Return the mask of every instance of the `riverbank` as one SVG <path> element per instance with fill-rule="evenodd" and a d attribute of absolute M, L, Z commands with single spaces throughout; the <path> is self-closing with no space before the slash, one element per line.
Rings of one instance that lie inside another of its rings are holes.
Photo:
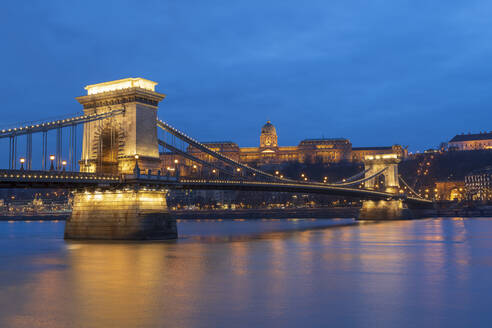
<path fill-rule="evenodd" d="M 247 209 L 225 210 L 183 210 L 171 211 L 172 216 L 179 220 L 212 219 L 220 218 L 226 220 L 231 219 L 259 219 L 270 218 L 274 219 L 289 218 L 355 218 L 358 214 L 359 208 L 303 208 L 299 209 Z M 41 215 L 18 216 L 20 215 L 12 216 L 6 215 L 0 216 L 0 221 L 16 221 L 39 220 L 67 220 L 70 214 L 54 215 L 39 214 Z"/>
<path fill-rule="evenodd" d="M 310 208 L 288 209 L 247 209 L 225 210 L 199 210 L 201 211 L 184 210 L 172 211 L 172 215 L 177 219 L 183 220 L 194 219 L 211 219 L 215 218 L 228 219 L 259 219 L 270 218 L 274 219 L 289 218 L 354 218 L 358 216 L 359 208 L 353 207 L 348 208 Z"/>
<path fill-rule="evenodd" d="M 288 209 L 248 209 L 226 210 L 221 210 L 191 211 L 187 210 L 173 211 L 172 214 L 177 219 L 185 220 L 190 219 L 211 219 L 215 218 L 228 219 L 255 219 L 270 218 L 277 219 L 286 218 L 345 218 L 357 218 L 359 215 L 360 207 L 348 207 L 346 208 L 310 208 Z M 483 206 L 474 208 L 436 209 L 416 209 L 412 210 L 416 218 L 433 217 L 492 217 L 492 206 Z"/>
<path fill-rule="evenodd" d="M 295 218 L 316 218 L 320 219 L 343 218 L 358 218 L 360 208 L 356 207 L 348 207 L 346 208 L 308 208 L 286 209 L 237 209 L 233 210 L 229 209 L 225 210 L 179 210 L 171 211 L 171 215 L 179 220 L 216 219 L 230 220 L 237 219 L 272 219 Z M 483 206 L 472 208 L 454 208 L 413 210 L 416 218 L 423 217 L 492 217 L 492 206 Z M 18 215 L 13 216 L 9 215 L 0 215 L 0 221 L 18 221 L 41 220 L 51 221 L 52 220 L 65 220 L 69 218 L 69 213 L 61 214 L 43 214 L 22 216 Z"/>
<path fill-rule="evenodd" d="M 58 220 L 62 221 L 67 220 L 70 214 L 63 213 L 65 214 L 50 214 L 28 215 L 24 216 L 16 215 L 0 215 L 0 221 L 38 221 L 42 220 L 45 221 L 58 221 Z"/>

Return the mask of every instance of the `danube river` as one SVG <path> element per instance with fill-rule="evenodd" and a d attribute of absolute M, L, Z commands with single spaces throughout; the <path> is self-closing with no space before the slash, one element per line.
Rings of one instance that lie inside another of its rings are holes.
<path fill-rule="evenodd" d="M 468 219 L 452 218 L 372 223 L 347 220 L 312 220 L 188 221 L 179 223 L 181 239 L 175 242 L 67 242 L 63 240 L 64 222 L 0 222 L 0 327 L 400 327 L 489 327 L 492 320 L 492 219 L 480 218 Z"/>

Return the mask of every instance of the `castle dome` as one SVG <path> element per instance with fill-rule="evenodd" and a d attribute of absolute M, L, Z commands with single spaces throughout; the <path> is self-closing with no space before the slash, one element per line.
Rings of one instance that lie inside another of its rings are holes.
<path fill-rule="evenodd" d="M 263 126 L 261 130 L 261 134 L 272 134 L 276 135 L 276 130 L 273 124 L 272 125 L 270 121 L 266 121 L 268 122 Z"/>
<path fill-rule="evenodd" d="M 266 121 L 268 122 L 263 126 L 261 130 L 260 141 L 260 148 L 268 148 L 277 147 L 278 143 L 277 142 L 277 135 L 276 130 L 273 124 L 272 125 L 270 121 Z"/>

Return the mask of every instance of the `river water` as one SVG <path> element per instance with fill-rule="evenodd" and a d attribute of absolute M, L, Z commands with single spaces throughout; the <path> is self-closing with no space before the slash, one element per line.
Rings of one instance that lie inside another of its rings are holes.
<path fill-rule="evenodd" d="M 348 220 L 287 220 L 185 221 L 178 224 L 181 237 L 178 241 L 133 243 L 113 242 L 67 242 L 63 240 L 64 222 L 0 222 L 0 327 L 400 327 L 492 327 L 492 218 L 454 218 L 373 223 Z"/>

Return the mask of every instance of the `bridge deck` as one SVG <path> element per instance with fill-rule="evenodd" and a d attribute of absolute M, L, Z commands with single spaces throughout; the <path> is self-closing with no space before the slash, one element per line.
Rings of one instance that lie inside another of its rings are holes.
<path fill-rule="evenodd" d="M 124 175 L 118 176 L 79 172 L 41 171 L 7 170 L 0 170 L 0 188 L 62 188 L 69 189 L 92 188 L 113 188 L 125 185 L 139 185 L 157 188 L 176 189 L 228 190 L 309 193 L 344 196 L 367 199 L 403 199 L 408 202 L 424 204 L 432 204 L 432 201 L 372 190 L 310 183 L 276 182 L 264 182 L 241 180 L 180 179 L 169 176 L 145 175 Z"/>

